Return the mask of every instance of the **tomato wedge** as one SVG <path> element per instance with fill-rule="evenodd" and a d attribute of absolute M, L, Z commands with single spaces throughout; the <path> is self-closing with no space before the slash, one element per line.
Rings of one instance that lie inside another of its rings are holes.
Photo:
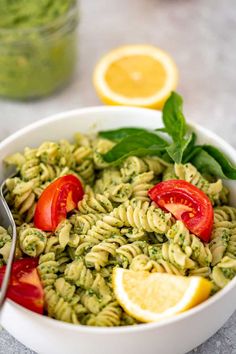
<path fill-rule="evenodd" d="M 77 205 L 78 201 L 82 199 L 84 193 L 82 185 L 80 181 L 76 176 L 72 175 L 67 175 L 57 179 L 46 188 L 41 195 L 38 201 L 35 212 L 34 217 L 34 225 L 38 228 L 45 231 L 54 231 L 59 223 L 66 218 L 67 213 L 74 209 Z"/>
<path fill-rule="evenodd" d="M 9 287 L 7 293 L 7 297 L 22 306 L 36 313 L 43 314 L 44 303 L 43 296 L 43 290 L 38 273 L 36 268 L 38 264 L 38 258 L 25 258 L 15 261 L 13 264 Z M 0 287 L 4 277 L 6 266 L 2 266 L 0 269 Z"/>
<path fill-rule="evenodd" d="M 192 233 L 196 235 L 202 240 L 206 242 L 209 242 L 212 230 L 214 214 L 212 205 L 210 200 L 206 194 L 195 186 L 190 183 L 183 180 L 170 180 L 159 183 L 149 190 L 148 194 L 153 201 L 160 207 L 165 210 L 172 213 L 175 218 L 179 220 L 182 220 L 185 225 Z"/>

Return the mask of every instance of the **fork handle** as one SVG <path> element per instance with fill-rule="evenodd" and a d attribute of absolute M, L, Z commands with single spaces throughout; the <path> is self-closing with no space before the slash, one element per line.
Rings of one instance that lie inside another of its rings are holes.
<path fill-rule="evenodd" d="M 5 200 L 2 195 L 2 193 L 0 193 L 0 203 L 2 203 L 11 221 L 12 233 L 12 242 L 8 260 L 2 284 L 0 291 L 0 312 L 2 308 L 5 301 L 8 288 L 12 267 L 12 263 L 13 265 L 15 251 L 16 245 L 17 236 L 15 222 L 12 215 L 10 210 Z"/>

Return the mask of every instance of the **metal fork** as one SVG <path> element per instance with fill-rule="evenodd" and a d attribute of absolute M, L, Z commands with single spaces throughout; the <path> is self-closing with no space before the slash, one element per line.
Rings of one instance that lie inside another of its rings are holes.
<path fill-rule="evenodd" d="M 0 186 L 0 225 L 7 229 L 10 234 L 11 234 L 12 238 L 12 242 L 8 260 L 2 284 L 0 291 L 0 312 L 5 301 L 9 283 L 11 272 L 15 251 L 17 238 L 15 221 L 14 220 L 12 214 L 4 197 L 7 193 L 6 180 L 15 176 L 17 172 L 15 166 L 11 166 L 6 169 L 5 178 Z"/>

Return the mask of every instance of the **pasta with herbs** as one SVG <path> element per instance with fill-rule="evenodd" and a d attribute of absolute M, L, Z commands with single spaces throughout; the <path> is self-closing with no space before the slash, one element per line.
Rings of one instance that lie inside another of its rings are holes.
<path fill-rule="evenodd" d="M 155 156 L 136 157 L 130 156 L 113 167 L 104 161 L 102 155 L 114 146 L 114 142 L 77 133 L 73 142 L 62 140 L 58 142 L 45 141 L 37 148 L 25 148 L 24 153 L 17 153 L 5 159 L 8 164 L 15 164 L 18 169 L 18 176 L 7 180 L 7 201 L 11 209 L 17 225 L 18 236 L 17 257 L 39 257 L 38 271 L 44 290 L 46 315 L 62 321 L 89 326 L 120 326 L 137 324 L 137 321 L 127 314 L 116 301 L 112 286 L 112 270 L 116 266 L 137 271 L 158 272 L 179 275 L 200 275 L 212 281 L 215 292 L 224 287 L 236 274 L 236 209 L 228 205 L 228 191 L 220 179 L 216 180 L 203 175 L 191 164 L 171 164 Z M 176 221 L 170 213 L 164 211 L 149 199 L 148 192 L 160 180 L 183 179 L 196 186 L 208 195 L 214 207 L 214 225 L 210 242 L 206 244 L 188 230 L 181 221 Z M 68 214 L 67 219 L 61 221 L 54 232 L 47 232 L 37 229 L 32 222 L 36 203 L 44 189 L 57 178 L 67 174 L 73 174 L 81 180 L 85 193 L 77 208 Z M 5 229 L 0 226 L 0 265 L 6 264 L 11 244 L 11 237 Z"/>
<path fill-rule="evenodd" d="M 8 233 L 4 228 L 0 226 L 0 266 L 1 266 L 6 263 L 9 256 L 9 254 L 11 246 L 11 237 Z"/>

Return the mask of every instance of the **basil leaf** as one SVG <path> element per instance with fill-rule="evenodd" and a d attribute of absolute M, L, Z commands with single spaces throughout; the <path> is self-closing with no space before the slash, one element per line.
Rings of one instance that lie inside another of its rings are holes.
<path fill-rule="evenodd" d="M 165 151 L 160 155 L 162 156 L 160 156 L 162 160 L 166 161 L 168 163 L 173 164 L 173 160 L 170 158 L 169 154 Z"/>
<path fill-rule="evenodd" d="M 220 164 L 209 154 L 204 150 L 200 148 L 193 158 L 190 161 L 197 169 L 200 172 L 206 174 L 217 176 L 221 178 L 227 178 L 222 169 Z"/>
<path fill-rule="evenodd" d="M 195 156 L 196 155 L 202 150 L 202 147 L 200 146 L 194 146 L 191 151 L 190 151 L 187 153 L 183 163 L 186 163 L 192 161 L 192 160 Z"/>
<path fill-rule="evenodd" d="M 186 163 L 192 155 L 193 154 L 196 147 L 195 146 L 196 139 L 197 137 L 195 132 L 192 132 L 190 136 L 190 140 L 189 143 L 186 148 L 183 155 L 182 162 L 182 163 Z"/>
<path fill-rule="evenodd" d="M 155 131 L 160 132 L 167 133 L 167 132 L 166 128 L 158 128 L 156 129 L 155 130 Z"/>
<path fill-rule="evenodd" d="M 222 170 L 225 176 L 230 179 L 236 179 L 236 167 L 232 165 L 232 164 L 226 156 L 220 150 L 213 146 L 209 145 L 203 145 L 202 147 L 210 156 L 216 160 L 221 167 Z"/>
<path fill-rule="evenodd" d="M 111 163 L 113 162 L 120 161 L 131 155 L 136 156 L 153 155 L 158 154 L 163 151 L 168 144 L 165 140 L 158 136 L 157 134 L 149 132 L 144 132 L 139 134 L 129 136 L 123 139 L 110 150 L 105 154 L 103 155 L 103 159 L 107 162 Z"/>
<path fill-rule="evenodd" d="M 185 151 L 189 145 L 193 140 L 193 134 L 191 134 L 188 138 L 184 139 L 184 137 L 181 141 L 177 142 L 173 142 L 170 146 L 166 148 L 166 150 L 173 161 L 178 164 L 182 162 L 183 156 L 183 155 Z"/>
<path fill-rule="evenodd" d="M 104 131 L 100 131 L 99 134 L 100 137 L 111 140 L 117 142 L 118 142 L 124 138 L 129 136 L 137 134 L 143 132 L 147 132 L 147 130 L 142 128 L 138 128 L 128 127 L 127 128 L 123 128 L 112 130 Z"/>
<path fill-rule="evenodd" d="M 163 122 L 166 130 L 168 134 L 172 137 L 173 141 L 177 143 L 181 141 L 184 137 L 187 131 L 187 126 L 184 115 L 183 116 L 182 107 L 183 101 L 181 97 L 181 96 L 174 92 L 172 92 L 170 96 L 166 102 L 163 109 Z"/>

